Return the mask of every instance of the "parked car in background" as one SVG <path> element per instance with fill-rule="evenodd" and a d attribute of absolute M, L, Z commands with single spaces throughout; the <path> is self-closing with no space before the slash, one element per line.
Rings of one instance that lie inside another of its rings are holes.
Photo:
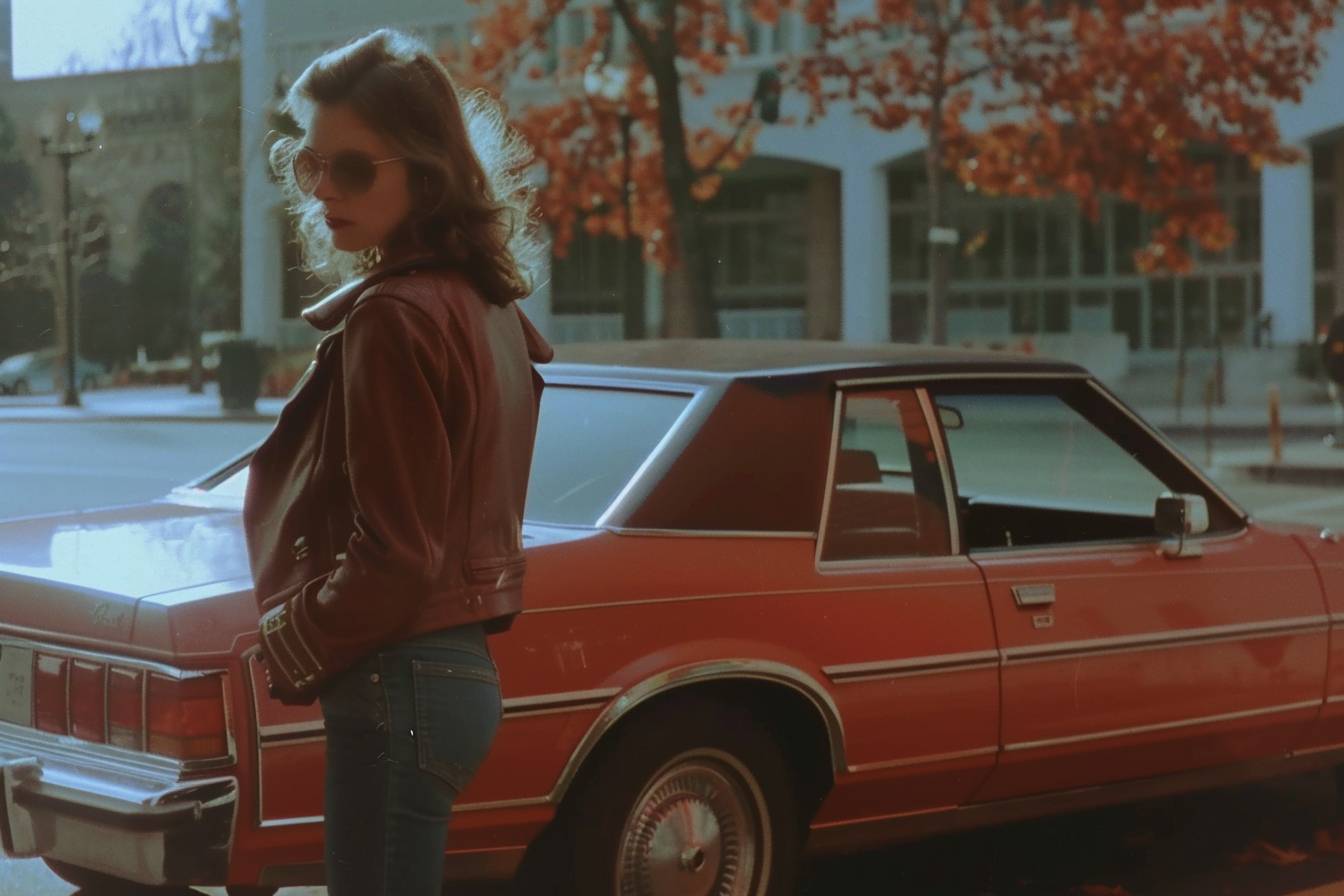
<path fill-rule="evenodd" d="M 66 370 L 64 353 L 56 349 L 43 349 L 10 356 L 0 363 L 0 394 L 22 395 L 56 391 L 64 388 Z M 105 384 L 108 371 L 104 365 L 80 357 L 75 368 L 80 391 L 90 391 Z"/>
<path fill-rule="evenodd" d="M 568 348 L 548 367 L 523 535 L 528 555 L 525 609 L 508 632 L 491 638 L 504 694 L 498 740 L 454 809 L 446 870 L 451 877 L 570 881 L 578 896 L 702 893 L 786 896 L 803 857 L 1344 762 L 1344 606 L 1344 546 L 1333 532 L 1258 523 L 1085 370 L 1059 361 L 945 349 L 817 343 L 661 342 Z M 249 457 L 245 455 L 152 503 L 0 523 L 0 831 L 8 855 L 42 857 L 65 880 L 99 893 L 113 882 L 222 885 L 250 894 L 322 881 L 323 725 L 318 708 L 285 706 L 268 697 L 240 513 Z M 348 534 L 322 527 L 295 542 L 295 563 L 331 563 Z"/>

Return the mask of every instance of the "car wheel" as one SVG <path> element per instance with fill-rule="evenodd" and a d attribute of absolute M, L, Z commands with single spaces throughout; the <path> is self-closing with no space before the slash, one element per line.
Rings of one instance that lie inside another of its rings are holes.
<path fill-rule="evenodd" d="M 651 896 L 686 893 L 712 893 L 718 896 L 783 896 L 795 892 L 803 825 L 792 770 L 784 753 L 765 728 L 742 713 L 714 700 L 687 699 L 659 706 L 621 730 L 592 757 L 561 810 L 573 841 L 573 876 L 576 892 L 589 896 Z"/>
<path fill-rule="evenodd" d="M 27 395 L 31 392 L 30 387 L 27 381 L 23 379 L 19 379 L 15 383 L 11 392 L 15 395 Z"/>
<path fill-rule="evenodd" d="M 101 872 L 74 865 L 58 860 L 44 857 L 43 861 L 56 876 L 81 890 L 105 896 L 156 896 L 156 894 L 180 893 L 183 888 L 150 885 L 129 881 Z"/>

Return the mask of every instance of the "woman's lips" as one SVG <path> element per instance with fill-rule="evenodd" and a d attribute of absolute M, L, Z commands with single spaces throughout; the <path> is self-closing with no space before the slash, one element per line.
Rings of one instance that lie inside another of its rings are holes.
<path fill-rule="evenodd" d="M 354 222 L 329 215 L 325 216 L 325 222 L 331 230 L 336 230 L 347 226 Z"/>

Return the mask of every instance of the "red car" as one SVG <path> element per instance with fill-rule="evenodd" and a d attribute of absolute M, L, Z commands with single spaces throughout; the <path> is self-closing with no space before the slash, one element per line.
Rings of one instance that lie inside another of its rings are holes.
<path fill-rule="evenodd" d="M 1080 367 L 1041 359 L 914 347 L 795 343 L 663 343 L 578 348 L 549 368 L 527 514 L 527 607 L 510 632 L 491 641 L 504 684 L 503 722 L 491 755 L 456 807 L 448 867 L 455 878 L 571 879 L 581 896 L 720 893 L 764 896 L 791 892 L 801 856 L 1337 763 L 1344 757 L 1344 638 L 1344 549 L 1331 532 L 1260 525 Z M 232 894 L 321 881 L 323 730 L 317 708 L 288 708 L 268 699 L 257 655 L 255 610 L 239 517 L 247 457 L 147 505 L 9 521 L 0 526 L 0 831 L 8 855 L 41 857 L 72 883 L 229 884 Z"/>

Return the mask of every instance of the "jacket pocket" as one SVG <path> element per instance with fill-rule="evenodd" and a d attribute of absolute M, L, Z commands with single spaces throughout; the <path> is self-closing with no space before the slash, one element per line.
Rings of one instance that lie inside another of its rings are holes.
<path fill-rule="evenodd" d="M 412 680 L 415 706 L 417 763 L 421 770 L 440 779 L 459 794 L 466 787 L 487 755 L 499 725 L 502 712 L 502 703 L 499 680 L 491 660 L 486 666 L 478 659 L 464 655 L 462 663 L 412 660 Z"/>
<path fill-rule="evenodd" d="M 515 556 L 501 557 L 469 557 L 466 562 L 468 582 L 473 585 L 486 585 L 499 588 L 514 584 L 523 577 L 526 565 L 526 557 L 520 554 Z"/>

